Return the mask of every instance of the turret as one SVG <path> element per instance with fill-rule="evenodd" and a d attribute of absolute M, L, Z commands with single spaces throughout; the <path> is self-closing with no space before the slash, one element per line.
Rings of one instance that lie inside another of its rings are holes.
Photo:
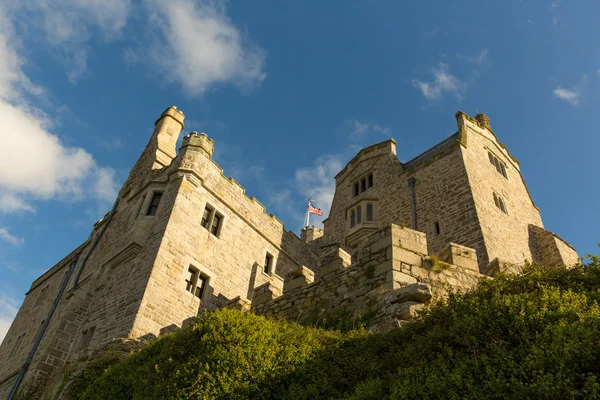
<path fill-rule="evenodd" d="M 180 150 L 182 153 L 189 150 L 195 151 L 199 151 L 205 153 L 210 159 L 214 151 L 214 143 L 213 139 L 208 138 L 207 133 L 201 133 L 199 136 L 198 133 L 194 131 L 184 137 Z"/>
<path fill-rule="evenodd" d="M 184 126 L 185 115 L 175 106 L 171 106 L 162 113 L 160 117 L 155 123 L 155 128 L 152 135 L 152 140 L 157 140 L 155 159 L 151 169 L 159 169 L 169 165 L 176 156 L 176 143 L 180 133 Z"/>

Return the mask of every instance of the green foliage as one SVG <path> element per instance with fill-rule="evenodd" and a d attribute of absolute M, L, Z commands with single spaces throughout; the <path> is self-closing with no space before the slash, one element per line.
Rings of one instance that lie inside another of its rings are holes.
<path fill-rule="evenodd" d="M 384 334 L 368 334 L 363 330 L 340 333 L 265 318 L 230 310 L 222 310 L 209 314 L 194 325 L 157 339 L 122 362 L 85 374 L 85 382 L 73 394 L 75 399 L 361 399 L 369 399 L 560 398 L 600 398 L 600 266 L 592 260 L 589 264 L 569 270 L 527 265 L 520 276 L 500 275 L 493 280 L 484 280 L 476 292 L 451 295 L 446 302 L 434 305 L 424 317 L 395 331 Z"/>

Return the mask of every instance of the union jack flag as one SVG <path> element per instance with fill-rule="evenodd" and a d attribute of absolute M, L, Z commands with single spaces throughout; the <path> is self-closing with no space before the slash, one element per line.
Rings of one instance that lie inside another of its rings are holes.
<path fill-rule="evenodd" d="M 320 208 L 316 207 L 313 207 L 309 202 L 308 207 L 308 212 L 313 214 L 322 216 L 323 214 L 322 210 Z"/>

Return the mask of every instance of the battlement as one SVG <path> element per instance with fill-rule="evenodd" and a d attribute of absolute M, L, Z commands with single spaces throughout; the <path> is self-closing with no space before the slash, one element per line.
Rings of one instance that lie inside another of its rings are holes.
<path fill-rule="evenodd" d="M 214 140 L 210 139 L 206 133 L 201 133 L 199 136 L 197 132 L 194 131 L 184 137 L 180 150 L 189 149 L 197 151 L 201 151 L 205 152 L 208 157 L 211 158 L 214 151 Z"/>
<path fill-rule="evenodd" d="M 357 315 L 374 315 L 372 324 L 386 329 L 412 317 L 434 296 L 443 296 L 451 290 L 471 289 L 475 287 L 480 278 L 475 250 L 450 242 L 439 255 L 427 255 L 427 236 L 423 233 L 392 224 L 369 235 L 361 243 L 354 257 L 335 244 L 322 249 L 318 270 L 314 273 L 307 268 L 302 267 L 284 277 L 283 288 L 267 283 L 256 289 L 250 308 L 257 314 L 269 315 L 307 322 L 322 309 L 330 313 L 349 309 Z"/>
<path fill-rule="evenodd" d="M 301 232 L 301 236 L 300 239 L 305 243 L 309 243 L 320 238 L 324 236 L 324 230 L 316 227 L 317 226 L 307 227 L 309 226 L 302 228 Z"/>

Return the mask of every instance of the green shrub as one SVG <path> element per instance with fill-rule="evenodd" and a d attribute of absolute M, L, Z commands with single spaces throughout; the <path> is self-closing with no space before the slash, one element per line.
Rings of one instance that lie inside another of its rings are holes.
<path fill-rule="evenodd" d="M 520 276 L 500 275 L 492 280 L 484 280 L 475 292 L 450 296 L 445 302 L 438 302 L 419 320 L 387 334 L 368 334 L 364 331 L 332 332 L 224 309 L 208 314 L 194 325 L 157 339 L 121 363 L 86 373 L 86 384 L 77 386 L 72 398 L 89 399 L 399 399 L 530 398 L 600 398 L 600 266 L 592 260 L 590 264 L 569 270 L 527 265 Z"/>

